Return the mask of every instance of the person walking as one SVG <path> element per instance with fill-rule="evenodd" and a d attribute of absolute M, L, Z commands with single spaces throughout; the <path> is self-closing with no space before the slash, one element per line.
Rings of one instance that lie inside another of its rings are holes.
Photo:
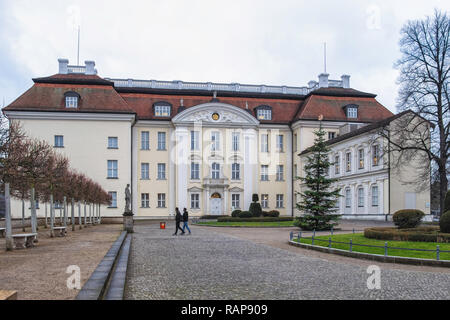
<path fill-rule="evenodd" d="M 189 215 L 188 217 L 188 212 L 186 208 L 184 208 L 183 213 L 183 217 L 182 215 L 183 221 L 183 235 L 186 227 L 189 232 L 189 235 L 191 235 L 191 231 L 188 225 Z"/>
<path fill-rule="evenodd" d="M 174 234 L 172 235 L 175 236 L 176 236 L 179 229 L 182 233 L 180 234 L 184 235 L 185 234 L 184 230 L 180 227 L 180 223 L 182 219 L 182 216 L 178 208 L 177 206 L 176 211 L 175 219 L 176 225 L 176 229 Z"/>

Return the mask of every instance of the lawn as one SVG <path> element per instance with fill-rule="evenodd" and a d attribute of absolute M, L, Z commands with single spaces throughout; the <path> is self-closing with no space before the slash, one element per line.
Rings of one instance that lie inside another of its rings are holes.
<path fill-rule="evenodd" d="M 294 221 L 290 221 L 270 222 L 220 222 L 214 221 L 208 222 L 210 221 L 206 222 L 199 222 L 196 224 L 201 225 L 213 226 L 222 227 L 293 227 L 294 225 L 293 226 Z"/>
<path fill-rule="evenodd" d="M 450 243 L 417 242 L 399 241 L 387 241 L 389 247 L 422 249 L 433 250 L 433 252 L 414 251 L 410 250 L 393 249 L 389 248 L 388 251 L 388 256 L 395 256 L 429 259 L 436 259 L 436 246 L 439 245 L 441 251 L 450 251 Z M 382 240 L 371 239 L 365 238 L 363 234 L 357 234 L 346 234 L 334 235 L 331 237 L 332 241 L 345 242 L 348 244 L 343 244 L 333 243 L 332 248 L 347 250 L 348 251 L 350 246 L 349 245 L 350 239 L 352 239 L 353 245 L 352 251 L 374 254 L 384 255 L 384 248 L 377 248 L 358 246 L 356 244 L 383 246 L 384 247 L 386 241 Z M 318 246 L 328 247 L 328 242 L 329 236 L 316 236 L 314 245 L 320 245 Z M 440 252 L 440 260 L 450 260 L 450 252 Z M 311 238 L 302 238 L 300 243 L 311 244 Z M 294 236 L 294 241 L 298 241 L 295 234 Z"/>

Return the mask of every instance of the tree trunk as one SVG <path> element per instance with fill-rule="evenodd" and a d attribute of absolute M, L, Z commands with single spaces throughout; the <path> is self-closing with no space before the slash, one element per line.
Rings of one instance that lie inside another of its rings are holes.
<path fill-rule="evenodd" d="M 65 226 L 67 231 L 67 215 L 68 217 L 67 212 L 67 199 L 64 195 L 64 202 L 63 207 L 64 205 L 63 209 L 64 207 L 64 228 Z"/>
<path fill-rule="evenodd" d="M 12 227 L 11 218 L 11 214 L 10 191 L 10 187 L 9 183 L 5 183 L 5 223 L 6 250 L 9 251 L 13 250 Z"/>
<path fill-rule="evenodd" d="M 79 219 L 78 223 L 79 225 L 79 229 L 82 229 L 82 225 L 81 212 L 81 204 L 82 203 L 78 202 L 78 213 Z"/>
<path fill-rule="evenodd" d="M 74 217 L 75 219 L 74 214 L 74 200 L 72 197 L 71 204 L 71 217 L 72 231 L 75 231 L 75 222 Z"/>
<path fill-rule="evenodd" d="M 23 198 L 22 201 L 22 231 L 24 232 L 26 231 L 25 226 L 25 203 Z"/>
<path fill-rule="evenodd" d="M 440 214 L 441 216 L 444 212 L 445 202 L 445 197 L 447 192 L 448 186 L 448 181 L 446 173 L 445 166 L 443 167 L 445 168 L 439 170 L 440 172 Z"/>
<path fill-rule="evenodd" d="M 53 239 L 54 235 L 54 220 L 55 216 L 54 203 L 53 194 L 51 194 L 50 197 L 50 235 Z"/>
<path fill-rule="evenodd" d="M 36 208 L 35 193 L 35 189 L 33 186 L 31 189 L 31 225 L 32 233 L 37 233 L 37 225 Z M 37 236 L 36 239 L 37 241 Z"/>
<path fill-rule="evenodd" d="M 44 225 L 47 230 L 48 227 L 48 220 L 47 205 L 47 201 L 45 204 L 45 216 Z"/>
<path fill-rule="evenodd" d="M 87 220 L 86 205 L 86 200 L 84 203 L 84 226 L 86 229 L 87 225 Z"/>

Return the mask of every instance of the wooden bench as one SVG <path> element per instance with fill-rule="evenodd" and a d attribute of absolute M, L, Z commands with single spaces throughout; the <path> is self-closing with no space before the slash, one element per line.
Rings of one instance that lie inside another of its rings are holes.
<path fill-rule="evenodd" d="M 54 227 L 53 230 L 55 231 L 59 231 L 59 236 L 61 237 L 65 237 L 66 233 L 67 233 L 66 228 L 67 227 Z"/>
<path fill-rule="evenodd" d="M 0 238 L 4 238 L 6 234 L 6 228 L 0 228 Z"/>
<path fill-rule="evenodd" d="M 17 300 L 17 291 L 4 290 L 0 290 L 0 300 Z"/>
<path fill-rule="evenodd" d="M 37 234 L 38 233 L 31 233 L 27 234 L 16 234 L 12 235 L 14 245 L 14 249 L 23 249 L 27 248 L 34 247 L 34 241 L 36 240 Z"/>

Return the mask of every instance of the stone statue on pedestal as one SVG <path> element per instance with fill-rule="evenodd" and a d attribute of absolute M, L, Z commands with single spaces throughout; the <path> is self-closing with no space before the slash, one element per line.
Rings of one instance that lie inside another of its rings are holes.
<path fill-rule="evenodd" d="M 125 190 L 125 208 L 124 215 L 133 215 L 131 208 L 131 197 L 130 184 L 127 184 L 127 186 Z"/>

